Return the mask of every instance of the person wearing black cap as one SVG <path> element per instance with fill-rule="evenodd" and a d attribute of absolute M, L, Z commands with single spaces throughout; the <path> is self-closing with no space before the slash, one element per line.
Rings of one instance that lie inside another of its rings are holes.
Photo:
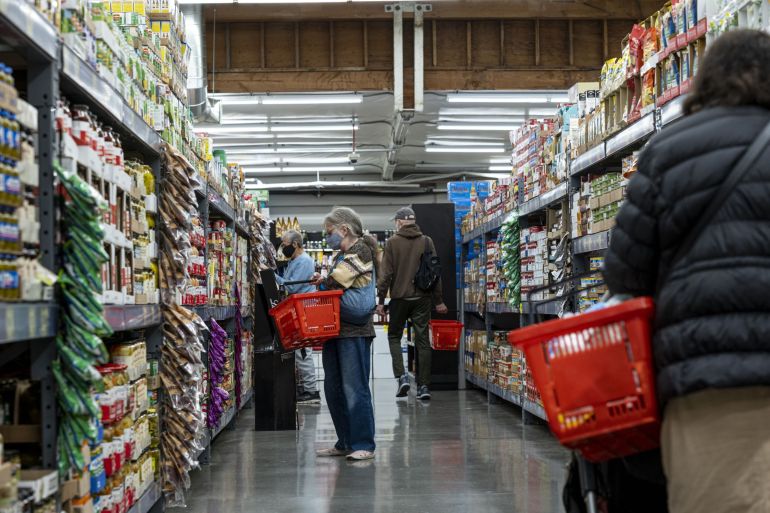
<path fill-rule="evenodd" d="M 430 400 L 431 352 L 428 329 L 432 305 L 440 313 L 446 313 L 447 308 L 442 299 L 442 288 L 440 279 L 432 290 L 421 290 L 415 286 L 414 281 L 421 258 L 426 248 L 435 254 L 435 247 L 431 238 L 423 234 L 417 224 L 414 210 L 407 206 L 398 210 L 394 217 L 397 233 L 387 240 L 383 253 L 377 285 L 379 302 L 377 311 L 380 315 L 384 315 L 384 300 L 390 291 L 390 318 L 388 335 L 394 375 L 398 382 L 397 397 L 406 397 L 410 388 L 409 379 L 404 367 L 401 340 L 406 320 L 411 318 L 415 339 L 415 346 L 418 354 L 417 397 L 423 400 Z"/>

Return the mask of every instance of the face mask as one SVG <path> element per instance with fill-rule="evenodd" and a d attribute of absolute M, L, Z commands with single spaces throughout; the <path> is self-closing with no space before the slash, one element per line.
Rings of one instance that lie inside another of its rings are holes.
<path fill-rule="evenodd" d="M 296 250 L 296 248 L 292 245 L 288 246 L 283 246 L 282 251 L 285 256 L 285 257 L 290 258 L 292 257 Z"/>
<path fill-rule="evenodd" d="M 341 247 L 341 243 L 343 239 L 342 235 L 339 232 L 335 231 L 334 232 L 326 236 L 326 243 L 328 247 L 335 250 L 339 250 Z"/>

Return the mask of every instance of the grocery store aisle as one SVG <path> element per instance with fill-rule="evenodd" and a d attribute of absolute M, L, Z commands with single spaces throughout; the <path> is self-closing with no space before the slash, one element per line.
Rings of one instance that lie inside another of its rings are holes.
<path fill-rule="evenodd" d="M 395 401 L 393 379 L 374 380 L 377 456 L 375 461 L 352 464 L 340 459 L 317 459 L 315 449 L 333 444 L 337 440 L 326 406 L 302 407 L 300 413 L 301 430 L 297 432 L 253 432 L 253 415 L 245 414 L 239 420 L 235 430 L 224 432 L 215 442 L 211 465 L 192 473 L 193 480 L 188 502 L 190 513 L 238 513 L 242 512 L 341 513 L 437 513 L 474 512 L 555 513 L 561 511 L 560 496 L 567 456 L 543 426 L 521 426 L 519 410 L 507 404 L 488 404 L 485 393 L 474 391 L 435 392 L 431 403 L 417 403 L 414 399 Z"/>

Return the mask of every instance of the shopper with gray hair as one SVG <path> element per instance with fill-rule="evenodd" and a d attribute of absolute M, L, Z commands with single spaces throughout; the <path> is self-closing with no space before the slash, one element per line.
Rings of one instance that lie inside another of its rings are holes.
<path fill-rule="evenodd" d="M 351 460 L 366 460 L 374 458 L 375 445 L 374 436 L 374 419 L 371 393 L 369 388 L 371 343 L 375 336 L 373 317 L 376 291 L 374 286 L 376 261 L 376 243 L 372 237 L 365 235 L 360 217 L 351 208 L 335 207 L 325 218 L 326 243 L 331 249 L 338 250 L 328 276 L 324 279 L 316 273 L 315 282 L 323 290 L 341 290 L 349 297 L 371 299 L 371 312 L 356 321 L 346 318 L 341 308 L 341 329 L 338 337 L 326 342 L 323 347 L 324 387 L 327 403 L 338 439 L 334 447 L 318 450 L 318 456 L 334 457 L 345 456 Z"/>
<path fill-rule="evenodd" d="M 284 286 L 288 294 L 293 294 L 314 292 L 315 288 L 311 283 L 283 285 L 285 282 L 302 281 L 307 281 L 311 280 L 315 271 L 315 262 L 304 250 L 302 234 L 294 230 L 288 230 L 283 235 L 279 250 L 289 261 L 282 277 L 276 275 L 276 283 Z M 295 351 L 295 361 L 297 377 L 297 402 L 301 404 L 320 404 L 320 397 L 316 382 L 315 364 L 312 355 L 312 348 L 304 348 Z"/>

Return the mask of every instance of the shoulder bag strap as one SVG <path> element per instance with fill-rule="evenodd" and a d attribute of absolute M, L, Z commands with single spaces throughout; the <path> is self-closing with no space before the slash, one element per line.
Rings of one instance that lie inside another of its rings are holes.
<path fill-rule="evenodd" d="M 762 154 L 770 142 L 770 123 L 768 123 L 749 147 L 738 162 L 733 168 L 726 179 L 720 186 L 714 198 L 703 213 L 698 222 L 688 234 L 671 261 L 667 272 L 661 277 L 659 284 L 663 284 L 676 265 L 686 257 L 705 229 L 710 223 L 748 171 L 752 169 L 757 160 Z"/>

